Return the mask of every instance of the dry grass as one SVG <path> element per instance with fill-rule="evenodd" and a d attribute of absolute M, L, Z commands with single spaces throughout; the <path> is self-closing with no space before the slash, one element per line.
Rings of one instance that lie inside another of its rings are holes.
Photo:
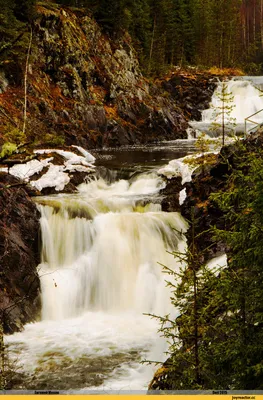
<path fill-rule="evenodd" d="M 214 66 L 207 70 L 207 71 L 209 74 L 221 76 L 241 76 L 245 75 L 243 71 L 241 69 L 237 68 L 219 68 L 215 66 Z"/>

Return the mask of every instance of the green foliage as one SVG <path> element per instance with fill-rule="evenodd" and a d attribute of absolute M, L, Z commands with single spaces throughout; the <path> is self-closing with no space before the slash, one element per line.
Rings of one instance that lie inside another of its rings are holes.
<path fill-rule="evenodd" d="M 231 328 L 231 335 L 236 339 L 232 341 L 230 334 L 225 341 L 225 348 L 235 354 L 235 359 L 231 360 L 233 370 L 230 374 L 231 379 L 234 383 L 236 389 L 262 389 L 262 373 L 261 362 L 263 354 L 261 343 L 263 338 L 262 328 L 263 320 L 262 308 L 263 294 L 262 276 L 263 254 L 262 250 L 263 242 L 263 186 L 262 182 L 263 172 L 262 150 L 260 148 L 249 154 L 240 142 L 238 146 L 239 151 L 235 156 L 235 168 L 230 176 L 227 190 L 211 197 L 225 213 L 229 230 L 217 231 L 217 235 L 225 240 L 230 249 L 231 255 L 229 262 L 229 268 L 221 278 L 221 284 L 218 288 L 222 297 L 226 296 L 229 315 L 229 324 Z M 231 286 L 235 290 L 229 290 Z"/>
<path fill-rule="evenodd" d="M 247 149 L 242 142 L 237 142 L 231 165 L 233 166 L 224 190 L 211 196 L 211 200 L 224 214 L 225 229 L 213 229 L 214 237 L 226 243 L 228 250 L 228 266 L 214 271 L 204 266 L 203 257 L 196 246 L 195 226 L 198 222 L 193 219 L 191 223 L 190 244 L 186 254 L 175 253 L 176 258 L 183 263 L 179 274 L 166 267 L 165 272 L 169 274 L 168 285 L 172 290 L 171 301 L 180 317 L 174 318 L 170 316 L 161 317 L 161 332 L 169 342 L 169 358 L 165 364 L 166 370 L 162 384 L 165 389 L 188 389 L 263 390 L 263 370 L 262 366 L 263 352 L 262 346 L 263 334 L 263 217 L 263 152 L 261 148 Z"/>
<path fill-rule="evenodd" d="M 26 141 L 26 136 L 21 130 L 17 128 L 13 128 L 13 129 L 9 131 L 9 132 L 4 135 L 5 140 L 6 140 L 9 142 L 13 143 L 17 145 L 21 144 Z"/>
<path fill-rule="evenodd" d="M 187 158 L 183 162 L 187 164 L 194 169 L 200 167 L 201 169 L 202 176 L 204 176 L 205 172 L 205 168 L 207 164 L 208 165 L 214 164 L 215 160 L 215 155 L 212 151 L 212 148 L 214 152 L 218 146 L 217 142 L 208 138 L 207 138 L 205 133 L 201 133 L 198 137 L 195 143 L 195 147 L 197 152 L 197 154 Z"/>
<path fill-rule="evenodd" d="M 8 142 L 6 142 L 2 147 L 2 149 L 0 153 L 0 159 L 6 158 L 7 157 L 15 153 L 17 149 L 17 148 L 16 144 Z"/>
<path fill-rule="evenodd" d="M 198 221 L 194 217 L 194 211 L 192 208 L 191 235 L 191 243 L 186 253 L 174 252 L 177 264 L 181 265 L 178 273 L 170 268 L 164 267 L 164 272 L 170 276 L 166 283 L 171 290 L 171 302 L 175 309 L 178 317 L 174 319 L 170 314 L 163 317 L 154 316 L 159 319 L 161 323 L 160 333 L 166 338 L 169 345 L 168 353 L 169 357 L 165 364 L 166 368 L 166 378 L 162 383 L 165 389 L 174 390 L 200 389 L 205 388 L 209 389 L 219 388 L 223 389 L 224 379 L 222 379 L 221 385 L 218 378 L 215 386 L 217 371 L 214 366 L 210 364 L 215 362 L 215 356 L 214 347 L 211 345 L 215 334 L 214 330 L 221 334 L 222 333 L 216 312 L 220 306 L 219 298 L 215 299 L 213 293 L 215 281 L 217 281 L 217 277 L 215 271 L 211 271 L 203 262 L 203 253 L 199 252 L 196 243 L 195 228 Z"/>
<path fill-rule="evenodd" d="M 253 41 L 249 26 L 245 33 L 243 24 L 244 0 L 161 0 L 157 1 L 151 0 L 57 0 L 60 5 L 86 9 L 88 13 L 92 13 L 105 31 L 115 38 L 119 38 L 123 36 L 125 29 L 129 32 L 139 56 L 142 66 L 146 72 L 153 74 L 164 73 L 170 66 L 177 65 L 182 67 L 195 64 L 208 67 L 215 66 L 220 68 L 244 65 L 253 70 L 263 62 L 263 55 L 260 37 L 262 33 L 262 26 L 255 26 L 256 31 L 253 35 Z M 15 59 L 14 66 L 17 61 L 15 57 L 20 58 L 28 40 L 26 40 L 27 24 L 31 22 L 35 14 L 35 0 L 0 0 L 0 65 Z M 14 43 L 21 33 L 23 34 L 14 47 Z M 51 2 L 46 5 L 52 6 Z M 247 34 L 248 38 L 242 37 Z"/>
<path fill-rule="evenodd" d="M 47 144 L 52 145 L 63 146 L 65 143 L 65 139 L 64 135 L 62 135 L 46 134 L 44 137 L 42 142 L 45 143 L 49 143 Z"/>

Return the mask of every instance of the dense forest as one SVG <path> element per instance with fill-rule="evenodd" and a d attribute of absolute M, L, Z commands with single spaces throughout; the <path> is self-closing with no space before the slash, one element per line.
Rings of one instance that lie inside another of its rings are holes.
<path fill-rule="evenodd" d="M 260 71 L 263 58 L 263 0 L 161 0 L 157 1 L 149 0 L 115 0 L 110 2 L 103 0 L 58 0 L 57 2 L 65 6 L 84 8 L 88 14 L 92 13 L 106 32 L 117 38 L 126 30 L 130 33 L 145 73 L 153 73 L 164 72 L 166 68 L 172 65 L 195 65 L 207 67 L 216 66 L 221 68 L 226 67 L 241 67 L 251 73 Z M 7 62 L 8 50 L 12 49 L 16 56 L 18 45 L 23 46 L 23 40 L 26 26 L 34 16 L 35 0 L 10 0 L 6 1 L 0 0 L 0 52 L 1 62 Z"/>

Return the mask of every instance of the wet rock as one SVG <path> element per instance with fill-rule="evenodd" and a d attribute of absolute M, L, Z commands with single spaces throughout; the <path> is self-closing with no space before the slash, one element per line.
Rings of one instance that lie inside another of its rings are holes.
<path fill-rule="evenodd" d="M 0 278 L 0 309 L 3 313 L 4 333 L 11 333 L 21 329 L 25 323 L 33 321 L 38 317 L 40 310 L 39 288 L 40 284 L 36 268 L 39 262 L 39 213 L 34 203 L 28 195 L 26 186 L 19 180 L 4 172 L 0 172 Z"/>
<path fill-rule="evenodd" d="M 167 184 L 165 188 L 160 191 L 160 195 L 164 197 L 163 198 L 161 202 L 162 210 L 166 212 L 179 212 L 180 210 L 179 197 L 180 192 L 182 189 L 182 178 L 180 177 L 177 177 L 167 180 Z"/>
<path fill-rule="evenodd" d="M 209 74 L 188 74 L 176 74 L 169 79 L 162 82 L 162 86 L 176 101 L 178 105 L 183 111 L 185 117 L 189 120 L 194 120 L 198 121 L 201 120 L 201 112 L 208 108 L 218 80 L 217 77 Z"/>

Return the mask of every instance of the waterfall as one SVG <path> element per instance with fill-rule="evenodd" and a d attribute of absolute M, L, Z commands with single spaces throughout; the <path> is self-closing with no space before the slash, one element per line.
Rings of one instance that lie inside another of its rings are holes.
<path fill-rule="evenodd" d="M 172 256 L 171 251 L 183 252 L 186 246 L 184 234 L 188 226 L 179 213 L 164 213 L 157 201 L 159 190 L 165 186 L 164 180 L 154 171 L 135 175 L 128 180 L 121 179 L 110 183 L 101 177 L 80 185 L 79 192 L 75 194 L 50 196 L 36 199 L 41 215 L 42 251 L 39 273 L 41 280 L 42 304 L 41 322 L 27 325 L 24 331 L 6 338 L 10 350 L 19 348 L 22 357 L 20 362 L 22 370 L 28 374 L 30 383 L 28 387 L 38 388 L 44 382 L 52 389 L 116 389 L 120 390 L 145 389 L 153 376 L 154 366 L 140 366 L 140 358 L 165 360 L 165 339 L 158 337 L 159 322 L 143 314 L 148 313 L 163 316 L 169 313 L 175 318 L 177 314 L 170 301 L 170 292 L 166 285 L 166 279 L 173 281 L 173 277 L 167 277 L 162 271 L 163 264 L 179 272 L 181 264 Z M 98 364 L 95 378 L 91 379 L 94 363 Z M 54 385 L 50 380 L 51 363 L 53 369 Z M 82 371 L 90 371 L 91 375 Z"/>
<path fill-rule="evenodd" d="M 181 236 L 176 231 L 185 229 L 184 223 L 178 214 L 155 211 L 156 205 L 141 207 L 140 212 L 110 212 L 98 215 L 92 220 L 78 217 L 72 218 L 62 200 L 59 211 L 49 206 L 40 206 L 43 248 L 42 253 L 42 263 L 39 268 L 42 287 L 42 319 L 62 319 L 77 316 L 85 311 L 97 310 L 114 312 L 118 311 L 135 310 L 141 313 L 146 312 L 160 313 L 167 309 L 169 298 L 162 275 L 162 269 L 158 262 L 172 267 L 174 260 L 167 252 L 177 248 L 181 240 Z M 78 208 L 81 210 L 81 201 Z"/>
<path fill-rule="evenodd" d="M 220 135 L 220 130 L 215 125 L 221 125 L 222 121 L 222 94 L 223 84 L 226 85 L 226 99 L 224 116 L 226 127 L 226 132 L 229 131 L 237 133 L 244 133 L 245 129 L 245 119 L 263 109 L 263 94 L 261 90 L 263 81 L 263 77 L 256 77 L 259 79 L 254 79 L 247 77 L 237 79 L 236 78 L 224 83 L 220 82 L 215 90 L 210 103 L 210 108 L 202 112 L 202 121 L 192 121 L 190 124 L 194 129 L 200 132 L 204 132 L 212 137 Z M 256 123 L 247 122 L 247 130 L 254 129 L 258 126 L 256 125 L 263 123 L 263 111 L 250 118 Z"/>
<path fill-rule="evenodd" d="M 163 180 L 154 173 L 140 175 L 130 182 L 122 180 L 109 184 L 101 178 L 80 186 L 79 195 L 74 198 L 63 198 L 47 199 L 39 207 L 41 214 L 42 246 L 42 261 L 39 268 L 42 290 L 42 319 L 62 319 L 77 316 L 85 311 L 97 310 L 114 312 L 119 311 L 134 310 L 138 312 L 159 313 L 167 309 L 169 302 L 169 294 L 166 288 L 161 266 L 157 262 L 170 266 L 174 263 L 173 257 L 168 253 L 178 248 L 182 242 L 182 237 L 179 232 L 184 232 L 186 228 L 185 222 L 178 213 L 163 213 L 159 204 L 149 203 L 145 205 L 140 203 L 140 195 L 154 195 L 164 184 Z"/>

